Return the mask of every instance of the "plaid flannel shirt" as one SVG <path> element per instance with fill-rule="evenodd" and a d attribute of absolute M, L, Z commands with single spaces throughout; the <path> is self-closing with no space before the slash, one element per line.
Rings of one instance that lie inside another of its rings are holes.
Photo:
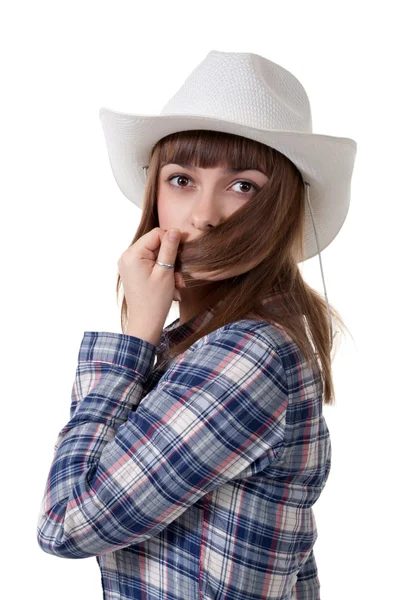
<path fill-rule="evenodd" d="M 322 383 L 319 372 L 309 370 L 297 346 L 282 329 L 270 323 L 245 319 L 226 325 L 198 340 L 161 370 L 156 369 L 168 345 L 180 341 L 212 317 L 210 307 L 182 325 L 178 319 L 164 329 L 159 346 L 123 333 L 85 331 L 80 345 L 69 420 L 58 435 L 37 524 L 37 542 L 44 552 L 66 558 L 95 557 L 100 568 L 104 600 L 223 600 L 320 600 L 320 585 L 313 548 L 318 533 L 312 507 L 320 495 L 330 472 L 331 454 L 330 436 L 322 411 Z"/>

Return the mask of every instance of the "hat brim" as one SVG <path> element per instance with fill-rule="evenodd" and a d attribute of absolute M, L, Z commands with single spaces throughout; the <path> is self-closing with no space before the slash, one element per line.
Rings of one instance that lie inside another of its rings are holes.
<path fill-rule="evenodd" d="M 151 150 L 158 140 L 170 134 L 180 131 L 200 129 L 225 132 L 243 136 L 268 145 L 282 153 L 294 163 L 302 174 L 304 181 L 310 184 L 309 195 L 317 233 L 320 252 L 327 247 L 335 238 L 342 227 L 348 212 L 351 193 L 351 181 L 357 148 L 357 144 L 353 139 L 312 133 L 265 130 L 247 126 L 235 122 L 195 115 L 135 115 L 116 111 L 102 107 L 99 112 L 113 174 L 122 193 L 138 207 L 142 208 L 145 181 L 143 167 L 149 164 Z M 305 260 L 314 257 L 318 252 L 312 219 L 308 207 L 306 207 L 305 240 Z"/>

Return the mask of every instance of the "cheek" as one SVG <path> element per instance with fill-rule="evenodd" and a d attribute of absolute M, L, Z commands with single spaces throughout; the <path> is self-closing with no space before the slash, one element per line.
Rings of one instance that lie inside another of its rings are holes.
<path fill-rule="evenodd" d="M 158 213 L 159 225 L 162 229 L 168 229 L 171 219 L 171 209 L 169 211 L 167 198 L 163 194 L 159 194 L 157 202 L 157 209 Z"/>
<path fill-rule="evenodd" d="M 173 193 L 171 194 L 170 190 L 163 185 L 160 185 L 157 197 L 157 208 L 160 228 L 164 229 L 168 229 L 172 227 L 177 227 L 182 228 L 181 224 L 184 218 L 178 199 L 174 197 Z"/>

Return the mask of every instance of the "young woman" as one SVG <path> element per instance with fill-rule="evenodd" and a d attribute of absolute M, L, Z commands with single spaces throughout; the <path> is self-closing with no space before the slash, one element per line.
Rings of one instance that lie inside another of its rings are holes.
<path fill-rule="evenodd" d="M 260 55 L 211 51 L 157 117 L 128 115 L 104 109 L 100 111 L 113 172 L 123 193 L 144 211 L 133 241 L 120 258 L 117 291 L 123 283 L 121 333 L 84 331 L 72 393 L 70 420 L 59 433 L 38 520 L 37 539 L 44 552 L 67 558 L 95 557 L 101 570 L 105 600 L 134 599 L 319 600 L 320 585 L 313 547 L 318 534 L 312 507 L 327 482 L 331 463 L 331 444 L 322 404 L 334 402 L 331 368 L 332 319 L 344 326 L 336 310 L 303 280 L 297 264 L 321 252 L 338 234 L 347 214 L 356 144 L 353 140 L 312 134 L 310 105 L 304 88 L 291 73 Z M 173 300 L 179 300 L 180 318 L 164 327 Z"/>

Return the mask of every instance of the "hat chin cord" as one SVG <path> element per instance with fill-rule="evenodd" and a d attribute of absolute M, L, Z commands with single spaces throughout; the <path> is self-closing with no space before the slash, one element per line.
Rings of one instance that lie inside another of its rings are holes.
<path fill-rule="evenodd" d="M 312 220 L 315 237 L 318 251 L 319 260 L 321 273 L 324 289 L 324 291 L 329 318 L 330 332 L 330 349 L 332 350 L 334 335 L 333 337 L 333 332 L 331 312 L 327 294 L 326 288 L 323 271 L 321 256 L 317 233 L 309 195 L 309 190 L 310 184 L 304 181 L 306 188 L 306 195 L 309 208 Z"/>

